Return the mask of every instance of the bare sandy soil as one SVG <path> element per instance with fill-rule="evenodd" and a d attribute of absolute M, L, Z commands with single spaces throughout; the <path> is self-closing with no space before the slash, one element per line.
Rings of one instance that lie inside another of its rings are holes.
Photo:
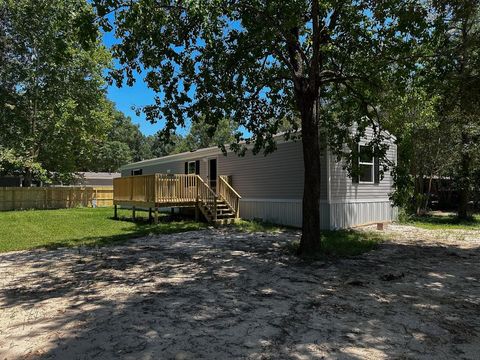
<path fill-rule="evenodd" d="M 480 349 L 480 233 L 473 231 L 428 231 L 394 224 L 386 232 L 391 239 L 372 252 L 355 258 L 332 262 L 305 263 L 284 252 L 282 245 L 300 235 L 294 232 L 278 234 L 246 234 L 228 230 L 210 230 L 139 239 L 122 246 L 93 249 L 84 248 L 14 252 L 0 255 L 0 359 L 37 358 L 78 359 L 217 359 L 238 358 L 261 359 L 463 359 L 479 359 Z"/>

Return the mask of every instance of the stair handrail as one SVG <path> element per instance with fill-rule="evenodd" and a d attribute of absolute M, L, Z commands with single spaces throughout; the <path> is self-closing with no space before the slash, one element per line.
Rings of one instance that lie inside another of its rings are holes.
<path fill-rule="evenodd" d="M 238 193 L 228 182 L 225 178 L 228 177 L 224 175 L 220 175 L 219 177 L 222 182 L 223 180 L 223 182 L 239 199 L 243 198 Z"/>
<path fill-rule="evenodd" d="M 217 178 L 219 178 L 217 190 L 219 193 L 219 195 L 234 212 L 237 219 L 239 216 L 239 204 L 241 197 L 238 193 L 227 181 L 225 175 L 221 175 Z"/>
<path fill-rule="evenodd" d="M 217 202 L 218 196 L 203 180 L 198 174 L 197 177 L 197 202 L 202 201 L 203 201 L 206 206 L 211 212 L 213 216 L 213 221 L 217 221 Z M 205 192 L 209 195 L 211 195 L 204 198 L 202 194 L 201 193 L 200 187 L 202 187 Z M 212 204 L 211 204 L 207 201 L 209 198 L 213 200 L 213 210 L 212 208 Z"/>
<path fill-rule="evenodd" d="M 198 181 L 202 183 L 209 192 L 215 197 L 217 197 L 217 195 L 208 185 L 198 174 L 197 177 Z"/>

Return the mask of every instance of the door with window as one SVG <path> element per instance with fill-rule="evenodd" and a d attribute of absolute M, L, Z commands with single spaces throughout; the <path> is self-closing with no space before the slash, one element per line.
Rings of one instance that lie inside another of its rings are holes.
<path fill-rule="evenodd" d="M 209 162 L 209 171 L 208 175 L 209 181 L 209 185 L 212 189 L 212 190 L 216 191 L 217 175 L 217 159 L 209 159 L 208 164 Z"/>

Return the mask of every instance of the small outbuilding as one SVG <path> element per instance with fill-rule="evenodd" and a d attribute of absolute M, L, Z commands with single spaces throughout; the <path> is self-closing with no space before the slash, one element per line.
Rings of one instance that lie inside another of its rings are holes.
<path fill-rule="evenodd" d="M 113 186 L 113 179 L 121 176 L 121 174 L 117 172 L 112 173 L 108 172 L 78 172 L 76 178 L 76 185 L 95 186 Z"/>

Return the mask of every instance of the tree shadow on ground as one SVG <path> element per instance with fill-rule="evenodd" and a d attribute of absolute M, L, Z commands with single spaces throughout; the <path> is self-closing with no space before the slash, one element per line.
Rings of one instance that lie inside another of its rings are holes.
<path fill-rule="evenodd" d="M 431 246 L 419 243 L 411 244 L 384 243 L 376 250 L 359 257 L 336 261 L 305 262 L 286 253 L 282 247 L 298 233 L 260 235 L 239 233 L 232 230 L 206 230 L 145 239 L 123 246 L 95 249 L 69 249 L 53 252 L 32 252 L 1 255 L 1 262 L 17 269 L 30 266 L 32 271 L 15 274 L 0 291 L 0 305 L 12 313 L 41 306 L 45 313 L 34 321 L 10 323 L 8 343 L 20 343 L 40 334 L 58 334 L 38 356 L 44 358 L 172 358 L 180 356 L 195 358 L 336 358 L 351 359 L 374 358 L 440 358 L 477 356 L 479 350 L 480 298 L 480 247 Z"/>
<path fill-rule="evenodd" d="M 193 231 L 203 229 L 208 225 L 201 222 L 196 222 L 188 217 L 173 215 L 166 215 L 161 217 L 161 222 L 155 224 L 147 218 L 140 217 L 135 219 L 127 218 L 123 217 L 117 220 L 125 223 L 125 227 L 121 229 L 122 233 L 120 234 L 108 236 L 86 236 L 75 239 L 67 239 L 40 245 L 35 249 L 44 249 L 51 250 L 63 247 L 81 246 L 100 247 L 114 245 L 119 245 L 129 240 L 142 237 L 156 235 L 161 235 Z M 118 221 L 112 218 L 111 218 L 112 221 Z"/>

